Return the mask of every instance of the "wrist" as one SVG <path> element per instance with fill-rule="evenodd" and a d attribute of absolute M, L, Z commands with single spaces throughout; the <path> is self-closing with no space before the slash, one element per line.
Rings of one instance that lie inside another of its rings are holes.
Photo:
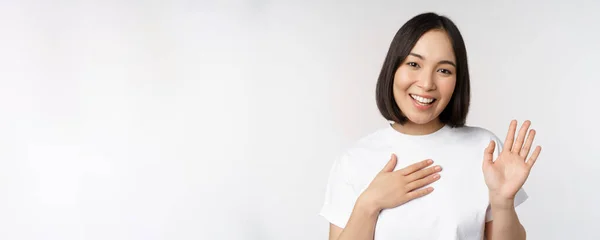
<path fill-rule="evenodd" d="M 489 198 L 490 200 L 490 204 L 491 208 L 496 209 L 505 210 L 514 209 L 514 198 L 509 198 L 497 195 L 498 194 L 490 193 Z"/>
<path fill-rule="evenodd" d="M 377 216 L 382 209 L 376 204 L 376 202 L 362 195 L 357 199 L 357 201 L 355 205 L 355 211 L 358 211 L 369 216 Z"/>

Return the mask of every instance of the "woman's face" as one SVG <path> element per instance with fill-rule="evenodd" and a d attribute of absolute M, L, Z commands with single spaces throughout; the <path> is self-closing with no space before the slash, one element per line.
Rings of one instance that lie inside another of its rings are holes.
<path fill-rule="evenodd" d="M 447 105 L 451 98 L 456 84 L 456 62 L 454 53 L 451 42 L 446 32 L 442 30 L 433 30 L 424 34 L 418 41 L 407 57 L 395 72 L 393 88 L 394 97 L 396 102 L 403 114 L 407 117 L 409 121 L 418 124 L 425 124 L 438 120 L 438 117 Z"/>

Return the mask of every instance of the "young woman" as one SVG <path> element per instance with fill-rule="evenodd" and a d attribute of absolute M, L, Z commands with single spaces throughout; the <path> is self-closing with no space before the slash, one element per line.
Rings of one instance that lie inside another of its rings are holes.
<path fill-rule="evenodd" d="M 376 100 L 380 112 L 391 124 L 360 139 L 334 162 L 328 182 L 325 202 L 320 213 L 330 222 L 330 240 L 364 240 L 381 239 L 416 240 L 477 240 L 485 238 L 493 240 L 525 240 L 526 233 L 514 209 L 529 197 L 522 188 L 541 150 L 539 146 L 531 151 L 535 133 L 533 129 L 529 130 L 530 121 L 525 121 L 517 133 L 517 121 L 511 121 L 504 144 L 491 132 L 480 127 L 464 126 L 470 100 L 470 85 L 466 50 L 461 34 L 453 22 L 447 18 L 433 13 L 423 13 L 411 19 L 400 28 L 392 42 L 382 68 L 376 87 Z"/>

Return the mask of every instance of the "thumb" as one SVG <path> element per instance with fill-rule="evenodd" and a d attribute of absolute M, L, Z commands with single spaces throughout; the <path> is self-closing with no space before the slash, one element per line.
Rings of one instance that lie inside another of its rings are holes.
<path fill-rule="evenodd" d="M 484 164 L 492 164 L 493 162 L 493 155 L 495 147 L 495 141 L 491 140 L 487 147 L 485 148 L 484 153 Z"/>
<path fill-rule="evenodd" d="M 390 159 L 386 165 L 384 167 L 381 172 L 392 172 L 394 169 L 397 163 L 397 158 L 395 154 L 392 154 L 391 158 Z"/>

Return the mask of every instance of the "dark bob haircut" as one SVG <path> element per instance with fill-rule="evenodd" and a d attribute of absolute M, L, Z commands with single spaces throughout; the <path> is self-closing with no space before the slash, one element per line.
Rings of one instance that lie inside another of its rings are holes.
<path fill-rule="evenodd" d="M 442 30 L 447 33 L 451 41 L 456 59 L 457 69 L 456 74 L 456 83 L 454 91 L 448 104 L 439 116 L 441 122 L 451 127 L 464 127 L 470 104 L 470 80 L 468 68 L 466 48 L 462 37 L 457 27 L 449 18 L 432 13 L 424 13 L 414 17 L 405 23 L 397 32 L 392 41 L 382 67 L 376 86 L 376 100 L 377 106 L 382 116 L 388 120 L 401 124 L 405 124 L 408 120 L 401 111 L 396 103 L 393 93 L 393 87 L 395 72 L 405 59 L 422 35 L 431 30 Z"/>

